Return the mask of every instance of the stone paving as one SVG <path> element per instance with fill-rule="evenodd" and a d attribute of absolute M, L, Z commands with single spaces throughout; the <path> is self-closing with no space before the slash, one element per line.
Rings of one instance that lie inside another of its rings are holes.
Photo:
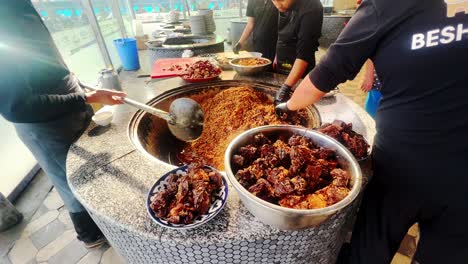
<path fill-rule="evenodd" d="M 34 264 L 38 263 L 59 264 L 67 263 L 68 264 L 117 264 L 124 263 L 112 248 L 106 245 L 96 249 L 86 249 L 82 243 L 76 239 L 76 235 L 71 220 L 67 211 L 64 207 L 63 202 L 55 189 L 52 189 L 46 197 L 44 201 L 22 232 L 20 237 L 15 243 L 6 256 L 0 257 L 0 264 Z"/>

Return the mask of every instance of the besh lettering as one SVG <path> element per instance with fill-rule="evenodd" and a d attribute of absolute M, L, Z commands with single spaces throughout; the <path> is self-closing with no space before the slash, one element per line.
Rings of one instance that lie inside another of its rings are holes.
<path fill-rule="evenodd" d="M 454 42 L 462 41 L 465 34 L 468 34 L 468 28 L 464 28 L 464 24 L 458 24 L 457 27 L 451 26 L 444 27 L 442 30 L 438 29 L 431 30 L 426 33 L 417 33 L 412 36 L 412 40 L 411 49 L 416 50 L 426 47 L 432 47 L 437 46 L 441 44 L 445 45 Z"/>

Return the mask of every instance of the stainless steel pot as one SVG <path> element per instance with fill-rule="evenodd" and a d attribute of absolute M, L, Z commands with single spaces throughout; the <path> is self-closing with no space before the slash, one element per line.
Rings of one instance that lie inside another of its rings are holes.
<path fill-rule="evenodd" d="M 334 214 L 351 204 L 358 195 L 361 189 L 362 179 L 362 173 L 359 164 L 350 152 L 341 144 L 337 141 L 319 132 L 297 126 L 279 125 L 257 127 L 249 130 L 236 137 L 229 145 L 225 153 L 225 172 L 232 185 L 237 191 L 242 202 L 250 212 L 264 223 L 283 230 L 293 230 L 302 229 L 319 225 Z M 238 149 L 253 142 L 253 136 L 259 133 L 263 133 L 267 136 L 283 134 L 289 135 L 298 134 L 311 139 L 316 145 L 335 150 L 337 154 L 339 165 L 351 175 L 351 190 L 347 197 L 335 204 L 326 208 L 305 210 L 287 208 L 276 205 L 261 199 L 252 194 L 239 183 L 236 178 L 231 163 L 233 155 L 237 153 Z"/>
<path fill-rule="evenodd" d="M 261 58 L 261 59 L 266 61 L 267 63 L 263 65 L 249 66 L 245 66 L 237 64 L 240 60 L 248 58 L 256 58 L 254 57 L 248 57 L 244 58 L 237 58 L 229 61 L 229 64 L 238 74 L 243 75 L 254 75 L 262 72 L 267 70 L 272 63 L 269 59 L 265 58 Z"/>
<path fill-rule="evenodd" d="M 175 138 L 170 132 L 165 120 L 160 119 L 142 111 L 137 111 L 131 119 L 128 130 L 128 135 L 132 144 L 148 158 L 155 161 L 178 166 L 182 165 L 177 156 L 183 148 L 185 143 Z M 240 80 L 232 80 L 230 81 L 216 81 L 208 83 L 191 84 L 183 86 L 167 91 L 147 102 L 148 105 L 167 111 L 170 105 L 175 99 L 214 90 L 220 90 L 241 86 L 249 86 L 256 90 L 264 93 L 273 98 L 278 87 L 274 85 Z M 309 117 L 309 123 L 306 127 L 313 128 L 318 128 L 321 124 L 321 119 L 318 110 L 312 106 L 307 108 L 307 113 Z"/>

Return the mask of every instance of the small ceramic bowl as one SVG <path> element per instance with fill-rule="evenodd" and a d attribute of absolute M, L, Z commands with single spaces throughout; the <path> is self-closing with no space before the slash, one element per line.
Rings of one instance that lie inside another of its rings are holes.
<path fill-rule="evenodd" d="M 92 119 L 97 125 L 102 126 L 107 126 L 112 122 L 113 118 L 113 113 L 110 111 L 100 111 L 102 112 L 98 112 L 94 115 L 93 115 Z"/>
<path fill-rule="evenodd" d="M 194 223 L 188 224 L 174 224 L 167 221 L 156 216 L 154 212 L 151 208 L 151 198 L 156 194 L 163 191 L 167 188 L 167 180 L 171 174 L 176 174 L 181 176 L 186 175 L 188 169 L 188 165 L 185 165 L 168 172 L 159 178 L 153 185 L 150 190 L 148 194 L 146 203 L 147 211 L 153 221 L 157 224 L 163 227 L 180 230 L 185 229 L 189 229 L 193 228 L 198 227 L 206 223 L 212 219 L 222 210 L 226 203 L 228 195 L 228 186 L 227 181 L 224 175 L 220 173 L 222 177 L 223 186 L 222 186 L 217 194 L 215 200 L 213 200 L 207 214 L 202 215 L 195 219 Z M 216 171 L 216 169 L 212 167 L 206 165 L 203 167 L 211 170 Z"/>

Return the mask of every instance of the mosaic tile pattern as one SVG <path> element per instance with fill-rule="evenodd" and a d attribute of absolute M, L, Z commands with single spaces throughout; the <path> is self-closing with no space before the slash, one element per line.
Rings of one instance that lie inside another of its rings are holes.
<path fill-rule="evenodd" d="M 349 230 L 343 227 L 348 226 L 346 221 L 353 218 L 351 214 L 356 213 L 357 201 L 349 207 L 333 216 L 323 224 L 318 227 L 297 231 L 279 231 L 254 239 L 246 239 L 217 241 L 206 241 L 200 244 L 196 237 L 203 236 L 204 229 L 199 229 L 199 234 L 194 235 L 192 239 L 188 238 L 184 243 L 178 243 L 174 240 L 169 240 L 151 237 L 146 237 L 133 231 L 117 225 L 108 219 L 92 214 L 93 218 L 104 233 L 117 252 L 129 263 L 334 263 L 340 246 Z"/>

